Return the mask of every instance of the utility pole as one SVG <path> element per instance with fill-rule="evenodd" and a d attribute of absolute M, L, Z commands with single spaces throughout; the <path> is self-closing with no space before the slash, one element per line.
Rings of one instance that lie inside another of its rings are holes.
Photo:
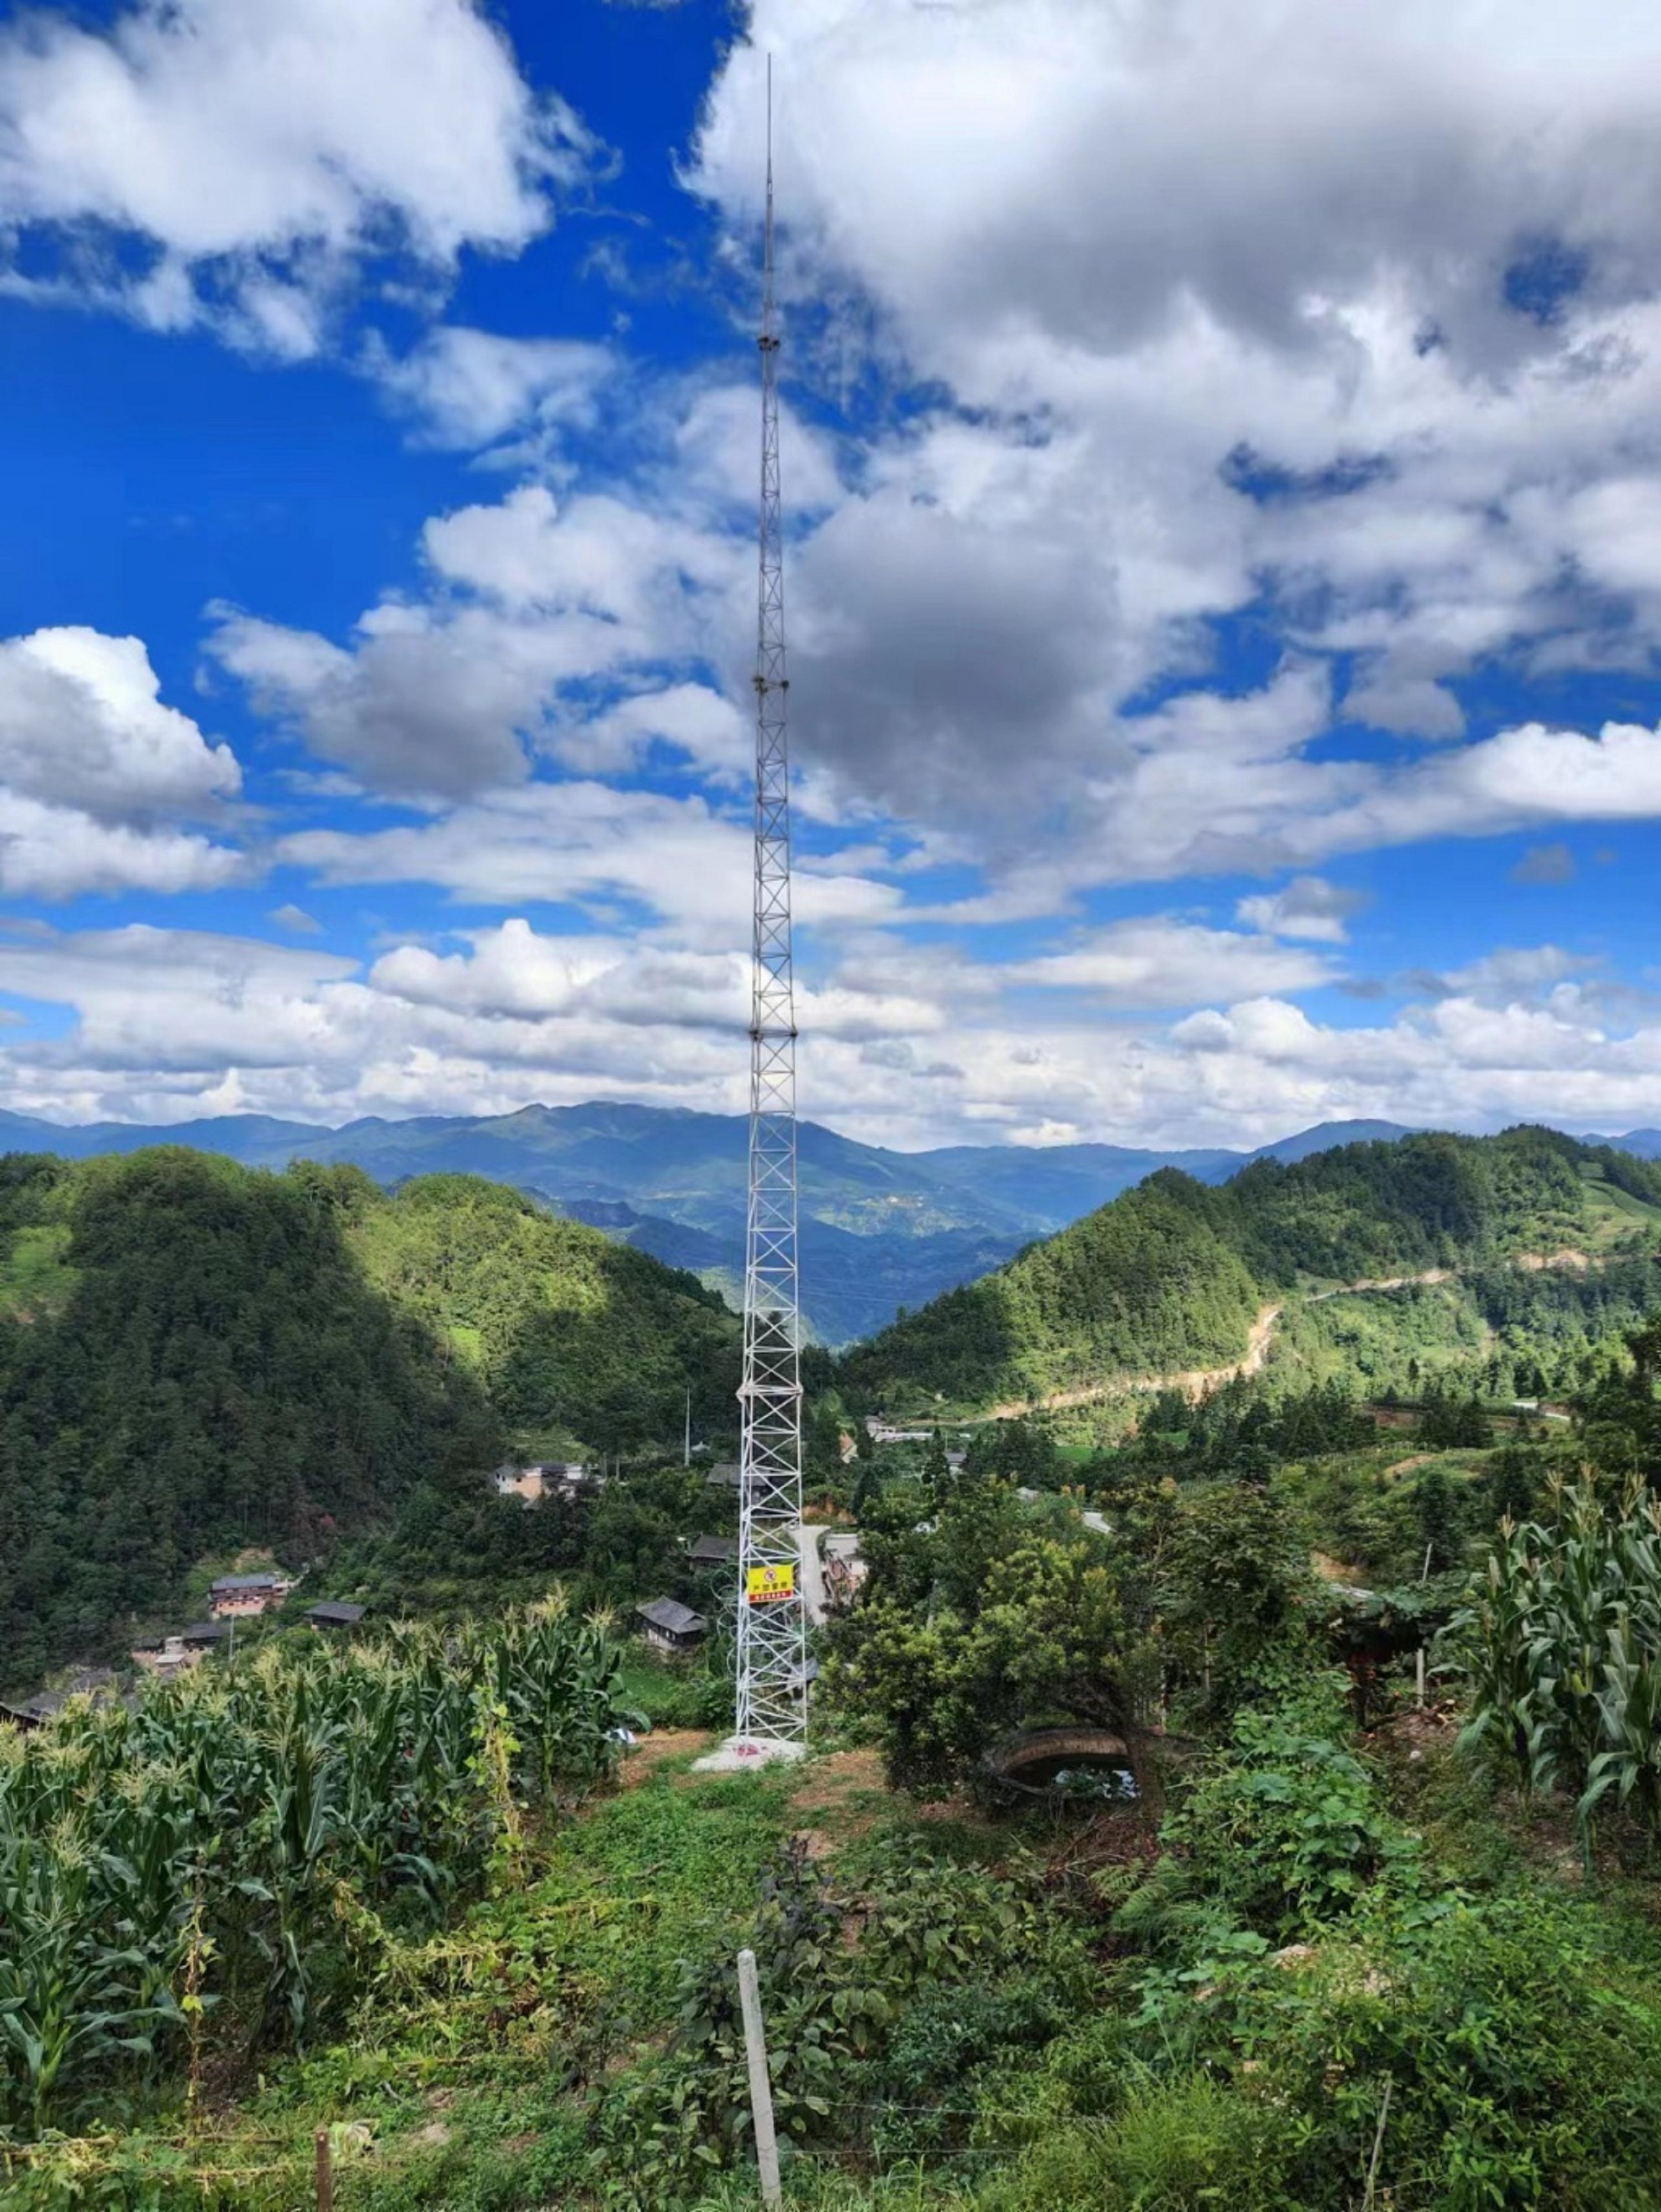
<path fill-rule="evenodd" d="M 691 1393 L 689 1386 L 685 1395 L 685 1420 L 684 1446 L 684 1467 L 690 1468 L 691 1444 Z"/>
<path fill-rule="evenodd" d="M 749 1168 L 744 1323 L 735 1754 L 744 1760 L 799 1753 L 806 1739 L 806 1621 L 797 1568 L 801 1503 L 801 1398 L 799 1352 L 797 1145 L 789 793 L 778 396 L 779 341 L 775 289 L 770 56 L 767 73 L 767 151 L 760 356 L 761 417 L 757 629 L 755 671 L 756 746 Z"/>

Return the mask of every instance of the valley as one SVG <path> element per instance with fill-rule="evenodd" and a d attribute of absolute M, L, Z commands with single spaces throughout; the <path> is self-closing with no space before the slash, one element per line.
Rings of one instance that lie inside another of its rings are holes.
<path fill-rule="evenodd" d="M 1372 2158 L 1400 2204 L 1454 2203 L 1470 2160 L 1528 2204 L 1643 2206 L 1661 2097 L 1653 1725 L 1660 1704 L 1661 1170 L 1527 1128 L 1488 1140 L 1409 1136 L 1252 1164 L 1218 1184 L 1169 1168 L 840 1357 L 808 1354 L 802 1574 L 814 1614 L 814 1748 L 804 1766 L 735 1778 L 694 1771 L 731 1720 L 737 1317 L 701 1280 L 489 1179 L 443 1172 L 385 1188 L 350 1165 L 253 1170 L 180 1146 L 70 1163 L 13 1155 L 0 1181 L 0 2173 L 21 2212 L 98 2202 L 137 2212 L 289 2212 L 308 2199 L 323 2130 L 338 2212 L 733 2212 L 755 2198 L 734 1953 L 756 1952 L 789 2203 L 806 2212 L 1183 2212 L 1224 2196 L 1247 2212 L 1351 2212 Z M 127 1661 L 141 1629 L 178 1629 L 219 1578 L 275 1562 L 273 1608 L 154 1680 Z M 1574 1638 L 1625 1698 L 1573 1698 L 1542 1655 Z M 1019 1763 L 1054 1743 L 1123 1745 L 1113 1765 Z M 638 1632 L 664 1600 L 684 1641 L 668 1651 Z M 827 1534 L 859 1572 L 813 1575 Z"/>
<path fill-rule="evenodd" d="M 226 1115 L 161 1127 L 107 1121 L 71 1126 L 0 1112 L 0 1139 L 16 1150 L 81 1159 L 175 1145 L 278 1171 L 297 1159 L 357 1166 L 386 1189 L 428 1174 L 470 1174 L 498 1181 L 737 1297 L 742 1269 L 746 1125 L 741 1117 L 599 1103 L 481 1117 L 423 1116 L 400 1122 L 370 1117 L 334 1129 L 259 1115 Z M 863 1144 L 808 1121 L 800 1131 L 801 1231 L 808 1322 L 818 1340 L 837 1348 L 871 1335 L 946 1290 L 983 1276 L 1166 1166 L 1216 1184 L 1258 1157 L 1289 1163 L 1340 1144 L 1398 1138 L 1410 1133 L 1387 1122 L 1320 1124 L 1252 1152 L 1223 1148 L 1147 1150 L 1093 1143 L 1050 1146 L 963 1146 L 905 1153 Z M 1631 1142 L 1642 1152 L 1654 1133 L 1638 1132 Z"/>

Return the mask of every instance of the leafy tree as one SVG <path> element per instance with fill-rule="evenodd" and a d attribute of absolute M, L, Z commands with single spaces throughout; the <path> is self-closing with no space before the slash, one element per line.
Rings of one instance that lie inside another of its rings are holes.
<path fill-rule="evenodd" d="M 1149 1668 L 1147 1650 L 1122 1593 L 1119 1575 L 1098 1544 L 1080 1534 L 1069 1539 L 1035 1534 L 991 1563 L 967 1610 L 946 1604 L 923 1613 L 888 1595 L 865 1599 L 841 1632 L 828 1673 L 828 1687 L 854 1729 L 880 1748 L 890 1783 L 925 1795 L 940 1794 L 970 1778 L 990 1745 L 1014 1729 L 1067 1718 L 1134 1733 L 1142 1718 Z"/>
<path fill-rule="evenodd" d="M 1504 1518 L 1521 1522 L 1533 1515 L 1541 1478 L 1541 1458 L 1538 1453 L 1517 1445 L 1507 1446 L 1496 1454 L 1489 1468 L 1487 1484 L 1489 1517 L 1496 1522 Z"/>
<path fill-rule="evenodd" d="M 926 1492 L 937 1506 L 944 1504 L 948 1499 L 952 1486 L 952 1473 L 943 1437 L 937 1424 L 933 1431 L 923 1463 L 922 1481 Z"/>
<path fill-rule="evenodd" d="M 1485 1409 L 1474 1394 L 1461 1398 L 1445 1394 L 1439 1389 L 1427 1392 L 1415 1431 L 1418 1442 L 1434 1451 L 1485 1447 L 1492 1442 L 1492 1425 Z"/>
<path fill-rule="evenodd" d="M 1052 1434 L 1042 1422 L 1030 1418 L 1002 1420 L 977 1429 L 966 1454 L 965 1470 L 977 1476 L 994 1477 L 1025 1487 L 1044 1488 L 1056 1486 L 1059 1462 Z"/>
<path fill-rule="evenodd" d="M 1523 1279 L 1507 1263 L 1518 1253 L 1548 1251 L 1582 1240 L 1588 1229 L 1588 1192 L 1606 1181 L 1649 1205 L 1661 1203 L 1661 1170 L 1538 1128 L 1521 1127 L 1486 1139 L 1435 1133 L 1334 1148 L 1288 1165 L 1270 1158 L 1253 1163 L 1217 1189 L 1166 1169 L 983 1279 L 947 1293 L 848 1355 L 843 1371 L 852 1387 L 887 1402 L 940 1394 L 961 1404 L 1036 1395 L 1112 1376 L 1172 1373 L 1239 1358 L 1261 1306 L 1312 1278 L 1348 1283 L 1449 1269 L 1488 1271 L 1484 1296 L 1561 1316 L 1603 1295 L 1599 1284 Z M 1652 1304 L 1661 1282 L 1653 1258 L 1621 1263 L 1648 1274 Z M 1614 1294 L 1629 1322 L 1634 1286 L 1628 1281 Z M 1426 1364 L 1414 1349 L 1409 1379 Z"/>
<path fill-rule="evenodd" d="M 1421 1560 L 1421 1572 L 1442 1573 L 1457 1565 L 1463 1553 L 1461 1518 L 1453 1486 L 1444 1467 L 1433 1464 L 1421 1470 L 1414 1485 L 1414 1500 Z"/>
<path fill-rule="evenodd" d="M 1285 1504 L 1255 1486 L 1221 1486 L 1207 1490 L 1181 1507 L 1159 1567 L 1159 1607 L 1171 1658 L 1190 1683 L 1201 1685 L 1207 1705 L 1230 1711 L 1249 1694 L 1266 1659 L 1304 1628 L 1302 1601 L 1311 1586 L 1307 1549 Z"/>

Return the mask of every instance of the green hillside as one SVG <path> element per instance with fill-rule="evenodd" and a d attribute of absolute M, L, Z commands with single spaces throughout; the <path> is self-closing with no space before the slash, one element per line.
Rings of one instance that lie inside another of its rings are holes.
<path fill-rule="evenodd" d="M 115 1624 L 172 1602 L 191 1563 L 252 1542 L 297 1561 L 318 1555 L 337 1533 L 374 1525 L 423 1480 L 490 1464 L 507 1444 L 557 1433 L 609 1450 L 679 1433 L 687 1389 L 706 1419 L 727 1412 L 737 1377 L 737 1322 L 696 1282 L 576 1224 L 549 1218 L 516 1193 L 464 1176 L 423 1179 L 389 1198 L 357 1170 L 301 1164 L 277 1176 L 194 1152 L 165 1148 L 77 1163 L 16 1154 L 0 1160 L 0 1684 L 27 1680 L 68 1653 L 97 1650 Z"/>
<path fill-rule="evenodd" d="M 1489 1291 L 1490 1304 L 1592 1300 L 1605 1257 L 1646 1244 L 1661 1225 L 1661 1170 L 1608 1147 L 1587 1147 L 1555 1132 L 1524 1126 L 1487 1139 L 1433 1133 L 1346 1146 L 1287 1164 L 1262 1158 L 1214 1188 L 1168 1169 L 983 1279 L 935 1300 L 849 1355 L 844 1373 L 853 1388 L 894 1403 L 940 1398 L 965 1406 L 1043 1396 L 1109 1380 L 1220 1365 L 1245 1355 L 1254 1321 L 1268 1304 L 1317 1298 L 1339 1286 L 1444 1270 L 1500 1272 L 1515 1295 Z M 1583 1253 L 1586 1280 L 1534 1290 L 1509 1262 Z M 1473 1322 L 1479 1343 L 1488 1322 Z"/>

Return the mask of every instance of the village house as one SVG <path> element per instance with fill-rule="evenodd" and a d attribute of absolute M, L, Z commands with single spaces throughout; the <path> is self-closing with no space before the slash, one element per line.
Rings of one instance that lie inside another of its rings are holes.
<path fill-rule="evenodd" d="M 354 1628 L 362 1620 L 366 1608 L 362 1605 L 346 1601 L 322 1601 L 307 1609 L 304 1619 L 315 1630 L 339 1632 Z"/>
<path fill-rule="evenodd" d="M 850 1605 L 867 1571 L 867 1563 L 858 1555 L 858 1533 L 849 1530 L 830 1530 L 824 1538 L 822 1549 L 826 1602 L 831 1610 L 842 1611 Z"/>
<path fill-rule="evenodd" d="M 666 1597 L 636 1605 L 636 1613 L 642 1624 L 642 1633 L 646 1643 L 654 1649 L 672 1655 L 687 1654 L 695 1650 L 706 1635 L 708 1624 L 704 1617 L 675 1601 Z"/>
<path fill-rule="evenodd" d="M 186 1650 L 198 1654 L 217 1648 L 233 1638 L 234 1621 L 212 1620 L 191 1626 L 179 1632 L 179 1640 Z"/>
<path fill-rule="evenodd" d="M 736 1562 L 739 1548 L 738 1539 L 734 1536 L 701 1534 L 689 1547 L 687 1555 L 689 1564 L 697 1566 L 712 1567 Z"/>
<path fill-rule="evenodd" d="M 143 1671 L 165 1679 L 199 1662 L 210 1645 L 199 1643 L 187 1645 L 182 1633 L 141 1639 L 131 1649 L 131 1656 L 134 1664 Z"/>
<path fill-rule="evenodd" d="M 705 1477 L 706 1483 L 713 1488 L 736 1491 L 741 1486 L 742 1474 L 740 1463 L 735 1460 L 713 1462 Z"/>
<path fill-rule="evenodd" d="M 526 1505 L 535 1504 L 551 1494 L 570 1498 L 598 1485 L 598 1479 L 581 1462 L 540 1462 L 520 1466 L 509 1462 L 495 1469 L 491 1479 L 497 1496 L 518 1496 Z"/>
<path fill-rule="evenodd" d="M 295 1585 L 291 1580 L 274 1571 L 265 1571 L 217 1578 L 211 1586 L 210 1610 L 215 1618 L 222 1620 L 257 1616 L 278 1607 Z"/>
<path fill-rule="evenodd" d="M 117 1696 L 118 1679 L 113 1670 L 104 1668 L 80 1668 L 71 1673 L 59 1689 L 42 1692 L 16 1705 L 0 1705 L 0 1721 L 9 1722 L 24 1731 L 40 1728 L 58 1715 L 74 1698 L 85 1698 L 100 1704 L 110 1701 Z"/>

